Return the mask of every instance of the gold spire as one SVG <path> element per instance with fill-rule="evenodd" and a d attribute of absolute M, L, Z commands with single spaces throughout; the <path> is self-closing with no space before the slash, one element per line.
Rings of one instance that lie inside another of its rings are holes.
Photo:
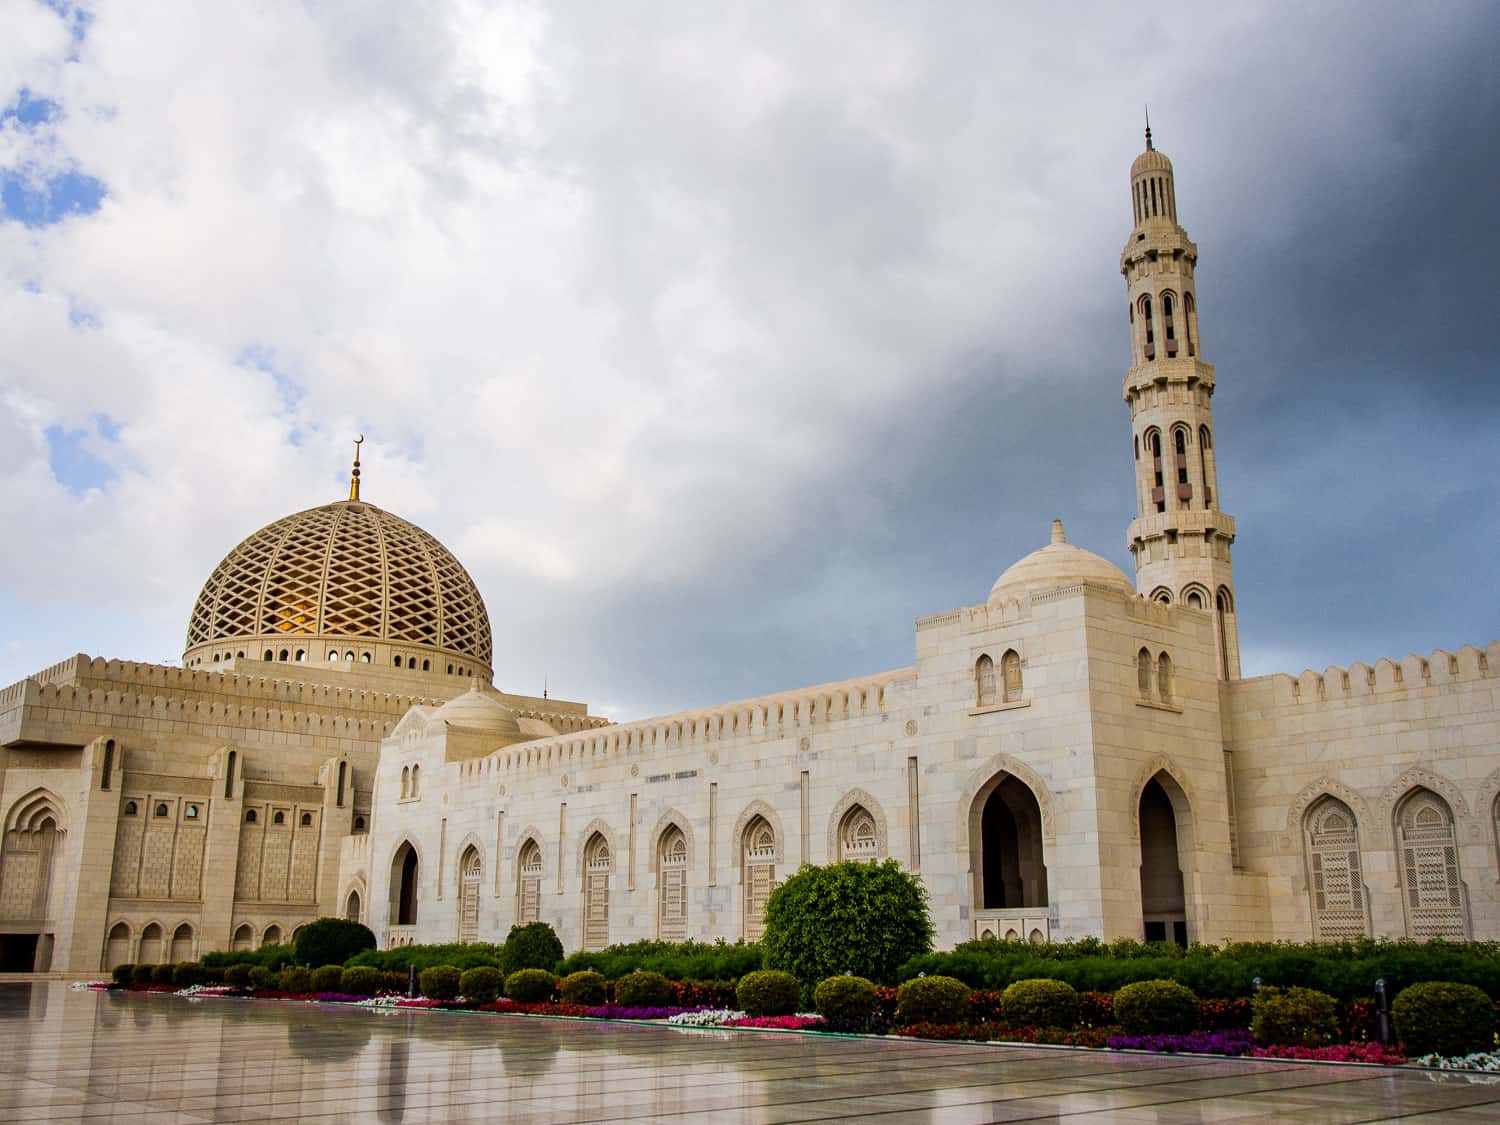
<path fill-rule="evenodd" d="M 355 453 L 351 476 L 349 500 L 357 502 L 360 498 L 360 446 L 365 438 L 361 435 L 355 439 Z"/>

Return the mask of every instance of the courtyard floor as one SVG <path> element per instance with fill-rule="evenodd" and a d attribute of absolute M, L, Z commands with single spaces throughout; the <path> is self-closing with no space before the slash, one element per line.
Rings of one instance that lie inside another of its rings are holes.
<path fill-rule="evenodd" d="M 839 1121 L 969 1123 L 1023 1120 L 1141 1122 L 1296 1121 L 1302 1123 L 1402 1120 L 1500 1120 L 1500 1076 L 1030 1048 L 721 1031 L 420 1012 L 396 1012 L 271 1002 L 179 999 L 173 996 L 72 991 L 63 983 L 0 984 L 0 1121 L 196 1122 L 201 1121 L 419 1122 L 504 1120 L 508 1122 L 764 1122 Z"/>

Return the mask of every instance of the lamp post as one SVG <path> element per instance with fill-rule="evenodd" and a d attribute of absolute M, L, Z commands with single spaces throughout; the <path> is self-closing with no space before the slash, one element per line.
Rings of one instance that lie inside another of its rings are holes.
<path fill-rule="evenodd" d="M 1386 983 L 1384 978 L 1379 978 L 1375 981 L 1374 986 L 1377 1008 L 1377 1033 L 1379 1041 L 1383 1044 L 1389 1044 L 1392 1039 L 1392 1031 Z"/>

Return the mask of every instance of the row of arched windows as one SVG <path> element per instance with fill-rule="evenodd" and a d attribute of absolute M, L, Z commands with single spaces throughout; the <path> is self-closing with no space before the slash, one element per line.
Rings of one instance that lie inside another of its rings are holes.
<path fill-rule="evenodd" d="M 277 809 L 272 812 L 270 823 L 274 826 L 284 826 L 287 822 L 287 814 L 286 810 Z M 259 820 L 259 813 L 257 809 L 252 808 L 245 811 L 244 820 L 246 824 L 257 824 Z M 312 812 L 303 811 L 298 822 L 300 827 L 310 827 L 314 824 Z"/>
<path fill-rule="evenodd" d="M 420 764 L 403 767 L 401 775 L 400 800 L 415 799 L 419 794 L 420 770 Z"/>
<path fill-rule="evenodd" d="M 277 649 L 265 648 L 260 658 L 265 662 L 291 662 L 302 663 L 308 660 L 308 652 L 305 648 L 287 649 Z M 327 658 L 330 663 L 341 662 L 371 664 L 373 660 L 372 652 L 347 650 L 342 653 L 335 649 L 329 651 Z M 393 667 L 431 672 L 431 659 L 410 655 L 393 655 Z M 243 659 L 247 656 L 244 650 L 228 650 L 214 653 L 208 658 L 211 663 L 218 663 L 235 658 Z M 447 675 L 469 676 L 468 666 L 449 663 L 446 667 Z M 189 666 L 196 667 L 205 664 L 205 656 L 199 656 L 189 661 Z"/>
<path fill-rule="evenodd" d="M 987 654 L 981 655 L 975 664 L 976 702 L 977 707 L 993 706 L 1000 702 L 1010 703 L 1021 700 L 1023 687 L 1021 658 L 1014 649 L 1005 652 L 1001 658 L 998 684 L 994 659 Z"/>
<path fill-rule="evenodd" d="M 684 828 L 672 822 L 658 835 L 655 850 L 657 936 L 660 941 L 686 941 L 690 922 L 689 873 L 692 853 Z M 780 846 L 774 826 L 765 815 L 753 815 L 741 833 L 740 848 L 744 940 L 758 940 L 763 932 L 765 908 L 775 883 Z M 587 950 L 602 949 L 610 943 L 611 877 L 614 873 L 614 851 L 604 831 L 592 831 L 582 846 L 582 947 Z M 839 820 L 836 834 L 837 860 L 877 861 L 886 849 L 876 817 L 863 804 L 853 803 Z M 411 842 L 402 842 L 392 861 L 388 919 L 391 925 L 408 926 L 416 924 L 419 898 L 419 859 Z M 516 925 L 540 921 L 544 863 L 541 841 L 529 834 L 517 851 L 515 895 Z M 460 941 L 478 941 L 483 859 L 477 847 L 469 844 L 460 855 L 457 936 Z M 358 889 L 350 889 L 345 898 L 345 917 L 357 918 L 361 907 Z"/>
<path fill-rule="evenodd" d="M 1395 809 L 1395 833 L 1398 879 L 1405 909 L 1407 936 L 1419 939 L 1442 938 L 1461 941 L 1468 937 L 1468 922 L 1460 871 L 1454 820 L 1449 804 L 1432 791 L 1419 787 L 1406 795 Z M 1303 838 L 1314 938 L 1318 940 L 1350 940 L 1370 933 L 1368 896 L 1363 880 L 1363 868 L 1358 821 L 1350 806 L 1332 795 L 1323 795 L 1305 813 Z"/>
<path fill-rule="evenodd" d="M 168 941 L 165 928 L 158 922 L 151 922 L 142 928 L 138 941 L 134 936 L 130 925 L 122 920 L 112 925 L 107 933 L 104 961 L 107 970 L 122 964 L 146 964 L 179 963 L 196 959 L 194 926 L 185 922 L 175 927 Z"/>
<path fill-rule="evenodd" d="M 1197 457 L 1192 456 L 1193 432 L 1189 425 L 1179 424 L 1172 427 L 1170 445 L 1172 455 L 1170 468 L 1178 507 L 1189 509 L 1193 507 L 1194 488 L 1191 473 L 1196 459 L 1197 479 L 1201 485 L 1202 495 L 1200 508 L 1213 508 L 1216 479 L 1211 430 L 1205 423 L 1197 428 Z M 1143 443 L 1151 465 L 1150 505 L 1159 513 L 1167 511 L 1167 495 L 1166 480 L 1168 468 L 1163 456 L 1163 443 L 1161 431 L 1153 425 L 1134 439 L 1134 456 L 1137 463 L 1141 460 Z"/>
<path fill-rule="evenodd" d="M 1155 698 L 1168 705 L 1173 701 L 1174 689 L 1172 660 L 1164 650 L 1154 657 L 1148 648 L 1142 647 L 1138 653 L 1138 688 L 1141 698 L 1148 700 Z"/>

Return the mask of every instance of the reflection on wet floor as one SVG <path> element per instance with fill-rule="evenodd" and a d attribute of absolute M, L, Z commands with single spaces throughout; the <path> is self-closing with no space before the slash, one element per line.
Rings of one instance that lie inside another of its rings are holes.
<path fill-rule="evenodd" d="M 504 1120 L 508 1122 L 787 1122 L 861 1119 L 888 1123 L 1021 1121 L 1197 1122 L 1291 1120 L 1306 1123 L 1387 1120 L 1500 1120 L 1500 1076 L 1458 1076 L 1383 1069 L 1205 1059 L 634 1026 L 422 1012 L 382 1012 L 331 1006 L 83 992 L 51 984 L 0 984 L 0 1121 L 216 1121 L 411 1122 Z"/>

